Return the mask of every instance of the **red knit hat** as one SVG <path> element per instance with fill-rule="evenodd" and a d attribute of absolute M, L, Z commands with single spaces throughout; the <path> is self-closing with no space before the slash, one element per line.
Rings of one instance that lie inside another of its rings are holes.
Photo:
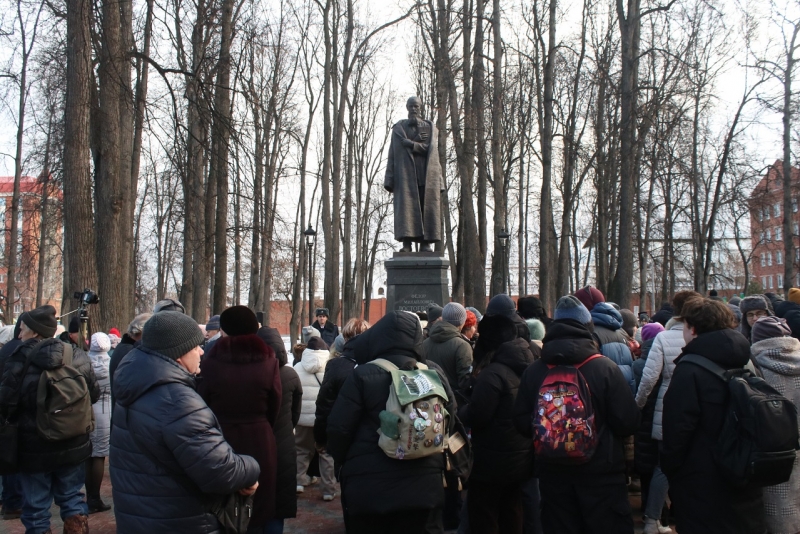
<path fill-rule="evenodd" d="M 120 332 L 117 328 L 113 327 L 109 330 L 109 334 L 111 334 L 116 335 L 116 336 L 121 338 L 122 337 Z"/>
<path fill-rule="evenodd" d="M 596 304 L 605 302 L 604 296 L 600 290 L 591 286 L 587 286 L 581 289 L 580 289 L 574 293 L 574 296 L 579 299 L 590 312 Z"/>

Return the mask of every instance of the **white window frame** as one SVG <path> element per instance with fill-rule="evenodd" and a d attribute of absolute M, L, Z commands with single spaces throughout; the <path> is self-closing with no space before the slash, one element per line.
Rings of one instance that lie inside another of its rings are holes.
<path fill-rule="evenodd" d="M 775 230 L 775 240 L 778 241 L 782 241 L 782 231 L 781 227 L 776 227 Z"/>
<path fill-rule="evenodd" d="M 779 203 L 775 203 L 773 207 L 773 215 L 775 218 L 779 218 L 781 213 L 781 204 Z"/>
<path fill-rule="evenodd" d="M 782 289 L 783 287 L 783 275 L 779 274 L 777 276 L 777 284 L 776 288 L 778 289 Z"/>
<path fill-rule="evenodd" d="M 776 251 L 776 264 L 779 265 L 783 265 L 782 251 Z"/>
<path fill-rule="evenodd" d="M 773 256 L 771 251 L 767 253 L 768 266 L 772 266 L 773 264 Z"/>

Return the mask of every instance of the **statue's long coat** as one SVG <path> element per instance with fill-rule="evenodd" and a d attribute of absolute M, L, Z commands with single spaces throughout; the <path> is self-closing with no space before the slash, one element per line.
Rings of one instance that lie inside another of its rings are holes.
<path fill-rule="evenodd" d="M 430 243 L 442 240 L 442 223 L 440 194 L 444 189 L 444 185 L 438 151 L 438 136 L 436 128 L 431 121 L 424 121 L 430 125 L 431 131 L 427 159 L 425 183 L 425 207 L 420 207 L 418 186 L 412 149 L 402 146 L 402 140 L 407 138 L 404 127 L 408 120 L 403 120 L 393 125 L 384 184 L 385 189 L 393 192 L 394 200 L 394 237 L 399 241 L 406 239 Z"/>

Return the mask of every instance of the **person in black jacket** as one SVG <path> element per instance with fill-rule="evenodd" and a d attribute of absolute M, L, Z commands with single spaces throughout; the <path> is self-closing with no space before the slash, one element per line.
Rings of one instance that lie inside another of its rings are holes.
<path fill-rule="evenodd" d="M 433 455 L 413 460 L 401 460 L 388 457 L 378 445 L 379 414 L 386 406 L 392 379 L 391 374 L 379 366 L 365 364 L 378 358 L 384 358 L 402 369 L 411 370 L 424 360 L 421 351 L 422 334 L 420 322 L 415 313 L 389 312 L 371 328 L 356 338 L 354 347 L 358 365 L 344 383 L 329 418 L 327 449 L 337 463 L 342 489 L 342 501 L 348 533 L 421 534 L 431 525 L 441 530 L 441 509 L 444 503 L 443 475 L 445 468 L 444 455 Z M 430 369 L 436 369 L 446 390 L 449 402 L 444 406 L 448 413 L 454 413 L 457 407 L 449 384 L 442 370 L 431 363 Z"/>
<path fill-rule="evenodd" d="M 316 407 L 313 431 L 315 441 L 318 447 L 325 447 L 327 440 L 327 429 L 328 419 L 339 393 L 347 378 L 352 372 L 356 365 L 356 360 L 354 351 L 355 339 L 370 327 L 369 323 L 361 319 L 353 318 L 346 323 L 342 330 L 342 337 L 346 341 L 341 356 L 332 358 L 327 363 L 316 401 Z"/>
<path fill-rule="evenodd" d="M 152 315 L 151 313 L 143 313 L 136 316 L 128 326 L 127 330 L 123 337 L 111 356 L 109 364 L 109 371 L 110 385 L 113 391 L 114 377 L 117 368 L 124 357 L 135 348 L 137 348 L 141 345 L 141 341 L 144 325 Z M 112 396 L 111 406 L 112 414 L 114 409 L 115 401 L 114 397 Z"/>
<path fill-rule="evenodd" d="M 327 308 L 317 308 L 315 312 L 316 321 L 311 326 L 319 332 L 321 337 L 330 348 L 334 343 L 340 332 L 338 326 L 333 323 L 329 318 L 329 312 Z"/>
<path fill-rule="evenodd" d="M 548 463 L 537 458 L 535 471 L 539 479 L 542 503 L 542 522 L 546 534 L 594 533 L 613 534 L 633 533 L 633 521 L 627 493 L 626 469 L 623 444 L 625 438 L 633 434 L 639 423 L 639 411 L 629 387 L 618 366 L 608 358 L 595 358 L 579 368 L 591 392 L 596 427 L 599 437 L 597 447 L 589 462 L 577 465 Z M 542 358 L 533 363 L 523 374 L 514 409 L 514 419 L 517 430 L 529 439 L 533 436 L 532 417 L 537 408 L 539 390 L 548 372 L 548 365 L 578 365 L 599 352 L 589 327 L 591 316 L 583 304 L 574 296 L 566 296 L 559 299 L 553 321 L 544 339 Z"/>
<path fill-rule="evenodd" d="M 546 330 L 552 322 L 552 319 L 547 316 L 547 313 L 541 300 L 537 297 L 528 295 L 530 296 L 519 297 L 517 304 L 517 309 L 520 316 L 524 319 L 536 319 L 542 322 Z"/>
<path fill-rule="evenodd" d="M 269 533 L 282 532 L 285 519 L 297 517 L 296 470 L 296 450 L 293 430 L 300 418 L 302 398 L 302 386 L 295 370 L 287 364 L 288 356 L 284 343 L 277 329 L 265 326 L 258 330 L 257 335 L 274 351 L 280 367 L 282 398 L 278 417 L 273 428 L 277 447 L 277 462 L 275 512 L 275 519 L 268 522 L 264 530 Z"/>
<path fill-rule="evenodd" d="M 59 506 L 65 532 L 88 532 L 88 508 L 81 492 L 84 482 L 83 462 L 91 455 L 90 432 L 66 439 L 56 441 L 44 439 L 37 430 L 37 394 L 40 377 L 44 371 L 58 368 L 64 365 L 66 345 L 58 339 L 53 339 L 57 328 L 56 311 L 52 306 L 46 305 L 22 314 L 19 340 L 23 341 L 5 363 L 0 391 L 0 411 L 18 422 L 18 459 L 19 479 L 24 497 L 21 518 L 27 532 L 47 532 L 50 527 L 50 508 L 53 501 Z M 92 404 L 98 400 L 100 392 L 88 354 L 74 347 L 71 365 L 85 378 Z"/>
<path fill-rule="evenodd" d="M 766 532 L 766 527 L 761 488 L 736 489 L 724 480 L 715 463 L 714 454 L 718 447 L 718 439 L 726 416 L 729 399 L 728 386 L 709 371 L 697 365 L 682 360 L 686 354 L 695 354 L 707 358 L 725 369 L 740 369 L 748 363 L 750 356 L 749 340 L 732 328 L 734 319 L 731 310 L 723 303 L 705 298 L 687 301 L 680 313 L 684 323 L 684 338 L 687 343 L 678 359 L 664 401 L 663 424 L 663 448 L 661 456 L 661 468 L 668 477 L 678 532 L 684 534 L 719 532 L 734 534 L 753 534 Z"/>
<path fill-rule="evenodd" d="M 219 422 L 197 391 L 195 377 L 200 368 L 201 344 L 205 338 L 193 318 L 176 311 L 162 311 L 153 315 L 145 325 L 141 346 L 130 353 L 118 367 L 112 393 L 117 398 L 111 431 L 110 469 L 118 534 L 166 534 L 171 533 L 208 534 L 220 532 L 220 524 L 211 509 L 220 496 L 237 492 L 250 496 L 257 490 L 260 471 L 258 462 L 250 456 L 237 455 L 223 437 Z"/>
<path fill-rule="evenodd" d="M 522 374 L 534 360 L 527 341 L 517 337 L 516 324 L 504 316 L 487 316 L 479 325 L 479 331 L 491 330 L 499 334 L 498 339 L 503 343 L 490 348 L 489 362 L 476 378 L 470 403 L 459 410 L 459 417 L 466 426 L 471 428 L 474 462 L 469 482 L 468 506 L 470 530 L 476 533 L 523 533 L 523 503 L 522 484 L 533 476 L 533 452 L 531 439 L 523 436 L 514 428 L 513 409 Z M 487 338 L 480 335 L 479 343 Z"/>
<path fill-rule="evenodd" d="M 0 497 L 3 506 L 2 511 L 2 520 L 9 520 L 20 518 L 23 499 L 22 491 L 18 474 L 8 474 L 1 477 L 2 485 L 2 494 Z M 4 367 L 7 360 L 22 343 L 19 337 L 22 322 L 20 317 L 16 323 L 13 334 L 13 338 L 0 349 L 0 381 L 2 381 Z"/>

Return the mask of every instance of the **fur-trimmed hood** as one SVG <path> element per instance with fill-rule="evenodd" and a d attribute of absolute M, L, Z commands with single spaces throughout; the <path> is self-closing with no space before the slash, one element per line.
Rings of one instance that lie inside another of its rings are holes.
<path fill-rule="evenodd" d="M 267 360 L 275 357 L 273 349 L 264 343 L 258 335 L 254 334 L 248 334 L 237 336 L 227 336 L 219 338 L 205 357 L 221 361 L 236 363 L 249 363 Z"/>
<path fill-rule="evenodd" d="M 800 375 L 800 341 L 793 337 L 777 337 L 759 341 L 751 346 L 751 350 L 754 360 L 760 368 L 767 369 L 775 373 L 788 376 L 795 376 Z"/>

